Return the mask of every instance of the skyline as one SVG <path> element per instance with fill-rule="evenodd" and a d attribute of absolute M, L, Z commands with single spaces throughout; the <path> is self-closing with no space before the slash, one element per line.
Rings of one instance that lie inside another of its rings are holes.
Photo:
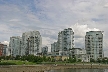
<path fill-rule="evenodd" d="M 108 42 L 107 44 L 108 37 L 107 39 L 108 33 L 107 29 L 108 17 L 108 1 L 106 0 L 96 0 L 98 1 L 91 0 L 85 1 L 87 0 L 57 0 L 59 1 L 51 0 L 13 0 L 3 1 L 5 0 L 0 0 L 0 42 L 4 43 L 8 43 L 9 42 L 9 38 L 13 36 L 22 36 L 20 35 L 24 32 L 36 30 L 39 31 L 42 36 L 42 43 L 44 47 L 45 45 L 50 46 L 53 42 L 57 41 L 58 32 L 59 32 L 66 28 L 72 28 L 75 34 L 75 47 L 85 48 L 85 43 L 84 39 L 86 32 L 91 31 L 96 31 L 101 30 L 99 31 L 104 31 L 104 44 L 103 42 L 104 46 L 103 47 L 105 56 L 107 56 L 108 55 L 107 50 L 108 52 Z"/>

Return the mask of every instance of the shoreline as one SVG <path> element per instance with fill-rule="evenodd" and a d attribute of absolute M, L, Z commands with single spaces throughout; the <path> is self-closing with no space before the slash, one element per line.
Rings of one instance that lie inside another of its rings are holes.
<path fill-rule="evenodd" d="M 45 72 L 50 70 L 63 69 L 71 69 L 69 68 L 74 69 L 108 69 L 108 65 L 106 64 L 100 64 L 102 65 L 98 64 L 93 64 L 95 65 L 89 64 L 65 64 L 67 65 L 63 64 L 65 65 L 61 64 L 62 65 L 58 64 L 60 65 L 53 64 L 49 64 L 51 65 L 3 65 L 5 66 L 1 65 L 0 66 L 0 72 Z"/>

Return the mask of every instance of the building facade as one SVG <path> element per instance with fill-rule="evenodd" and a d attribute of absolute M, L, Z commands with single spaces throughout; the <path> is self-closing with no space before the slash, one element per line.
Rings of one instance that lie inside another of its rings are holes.
<path fill-rule="evenodd" d="M 86 32 L 85 41 L 85 49 L 86 49 L 88 56 L 89 54 L 91 59 L 92 57 L 92 59 L 97 60 L 99 58 L 103 58 L 104 57 L 103 48 L 103 32 L 101 31 L 88 31 L 90 32 Z"/>
<path fill-rule="evenodd" d="M 2 54 L 3 56 L 7 56 L 8 55 L 7 52 L 8 54 L 8 49 L 7 45 L 3 45 L 3 50 Z"/>
<path fill-rule="evenodd" d="M 56 52 L 58 47 L 58 43 L 56 42 L 55 42 L 51 44 L 51 52 Z"/>
<path fill-rule="evenodd" d="M 74 48 L 72 49 L 71 49 L 70 53 L 73 58 L 75 57 L 77 61 L 80 59 L 82 63 L 83 62 L 90 62 L 90 56 L 86 54 L 86 50 L 84 49 L 78 48 Z"/>
<path fill-rule="evenodd" d="M 63 56 L 69 55 L 69 53 L 70 49 L 74 48 L 74 33 L 72 29 L 70 28 L 66 29 L 64 29 L 64 30 L 58 33 L 58 49 L 56 50 L 58 50 L 60 55 Z"/>
<path fill-rule="evenodd" d="M 4 45 L 0 43 L 0 56 L 4 55 L 3 54 L 3 49 Z"/>
<path fill-rule="evenodd" d="M 21 42 L 22 38 L 19 36 L 13 36 L 11 37 L 10 38 L 9 47 L 10 51 L 10 55 L 16 57 L 17 55 L 21 55 Z"/>
<path fill-rule="evenodd" d="M 55 42 L 51 44 L 51 48 L 52 56 L 56 56 L 56 52 L 60 52 L 56 49 L 58 49 L 58 44 L 59 43 Z"/>
<path fill-rule="evenodd" d="M 42 54 L 46 56 L 48 52 L 48 47 L 46 46 L 44 47 L 42 47 Z"/>
<path fill-rule="evenodd" d="M 28 31 L 30 32 L 26 32 L 22 34 L 22 55 L 29 55 L 30 54 L 35 55 L 39 55 L 37 54 L 42 52 L 42 51 L 41 47 L 42 49 L 42 38 L 39 31 Z"/>

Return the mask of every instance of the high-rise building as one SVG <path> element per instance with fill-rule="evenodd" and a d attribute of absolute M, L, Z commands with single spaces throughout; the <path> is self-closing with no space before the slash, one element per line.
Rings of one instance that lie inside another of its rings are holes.
<path fill-rule="evenodd" d="M 27 55 L 31 54 L 34 55 L 38 55 L 36 54 L 43 52 L 41 51 L 42 43 L 42 38 L 39 31 L 28 31 L 30 32 L 26 32 L 22 34 L 22 55 Z"/>
<path fill-rule="evenodd" d="M 56 54 L 57 51 L 58 53 L 60 52 L 56 49 L 58 49 L 58 44 L 59 43 L 55 42 L 51 44 L 51 51 L 53 56 L 57 55 Z"/>
<path fill-rule="evenodd" d="M 4 44 L 3 47 L 3 54 L 1 55 L 6 56 L 7 56 L 8 51 L 7 50 L 7 45 Z"/>
<path fill-rule="evenodd" d="M 11 37 L 10 38 L 9 46 L 10 50 L 10 55 L 16 57 L 16 55 L 21 55 L 21 40 L 22 40 L 20 36 L 13 36 Z"/>
<path fill-rule="evenodd" d="M 67 53 L 70 53 L 68 51 L 70 51 L 70 49 L 74 48 L 74 33 L 73 30 L 71 28 L 65 29 L 64 30 L 58 33 L 58 49 L 57 50 L 61 52 L 61 55 L 67 55 Z M 69 54 L 68 55 L 69 55 Z"/>
<path fill-rule="evenodd" d="M 103 48 L 103 32 L 101 31 L 88 31 L 90 32 L 86 32 L 85 41 L 85 49 L 86 49 L 88 56 L 89 54 L 91 59 L 92 57 L 92 59 L 97 60 L 99 58 L 103 58 L 104 57 Z"/>
<path fill-rule="evenodd" d="M 55 42 L 51 44 L 51 52 L 53 52 L 57 51 L 58 46 L 57 42 Z"/>
<path fill-rule="evenodd" d="M 8 51 L 7 50 L 7 45 L 3 44 L 0 42 L 0 56 L 7 56 Z"/>
<path fill-rule="evenodd" d="M 74 33 L 72 29 L 70 28 L 66 29 L 64 29 L 64 30 L 58 33 L 58 41 L 53 43 L 52 45 L 51 43 L 51 49 L 52 55 L 66 56 L 70 56 L 69 55 L 70 52 L 69 52 L 73 47 L 74 49 Z"/>
<path fill-rule="evenodd" d="M 42 53 L 43 55 L 47 55 L 48 51 L 48 47 L 46 46 L 44 47 L 42 47 Z"/>

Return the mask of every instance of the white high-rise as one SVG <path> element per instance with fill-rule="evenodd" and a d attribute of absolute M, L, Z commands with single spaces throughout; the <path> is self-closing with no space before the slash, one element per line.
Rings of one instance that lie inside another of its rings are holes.
<path fill-rule="evenodd" d="M 70 28 L 66 29 L 62 30 L 64 31 L 59 32 L 58 37 L 58 42 L 60 50 L 61 51 L 66 51 L 73 48 L 74 46 L 74 33 L 72 29 Z"/>
<path fill-rule="evenodd" d="M 51 44 L 51 52 L 53 52 L 57 51 L 58 46 L 57 42 L 55 42 Z"/>
<path fill-rule="evenodd" d="M 28 31 L 30 32 L 26 32 L 22 34 L 22 44 L 23 48 L 22 46 L 22 53 L 23 51 L 22 55 L 27 55 L 31 54 L 34 55 L 38 55 L 36 54 L 43 52 L 41 51 L 42 43 L 42 38 L 39 31 Z"/>
<path fill-rule="evenodd" d="M 61 55 L 70 55 L 68 54 L 70 50 L 70 49 L 74 48 L 74 33 L 72 29 L 70 28 L 66 29 L 64 29 L 64 30 L 58 33 L 58 51 L 61 52 Z"/>
<path fill-rule="evenodd" d="M 104 57 L 103 48 L 103 34 L 102 33 L 104 32 L 100 31 L 88 31 L 90 32 L 86 32 L 85 41 L 85 48 L 87 52 L 88 55 L 90 55 L 90 59 L 91 58 L 95 60 L 97 60 L 99 58 L 103 58 Z"/>
<path fill-rule="evenodd" d="M 44 46 L 46 47 L 42 47 L 42 53 L 43 55 L 47 55 L 48 51 L 48 46 Z"/>
<path fill-rule="evenodd" d="M 12 57 L 13 55 L 15 57 L 17 55 L 21 55 L 21 37 L 19 36 L 12 36 L 14 37 L 10 37 L 9 47 L 11 52 L 10 51 Z"/>
<path fill-rule="evenodd" d="M 57 55 L 56 54 L 57 51 L 59 54 L 58 48 L 58 44 L 59 43 L 55 42 L 51 44 L 51 51 L 53 56 Z"/>

